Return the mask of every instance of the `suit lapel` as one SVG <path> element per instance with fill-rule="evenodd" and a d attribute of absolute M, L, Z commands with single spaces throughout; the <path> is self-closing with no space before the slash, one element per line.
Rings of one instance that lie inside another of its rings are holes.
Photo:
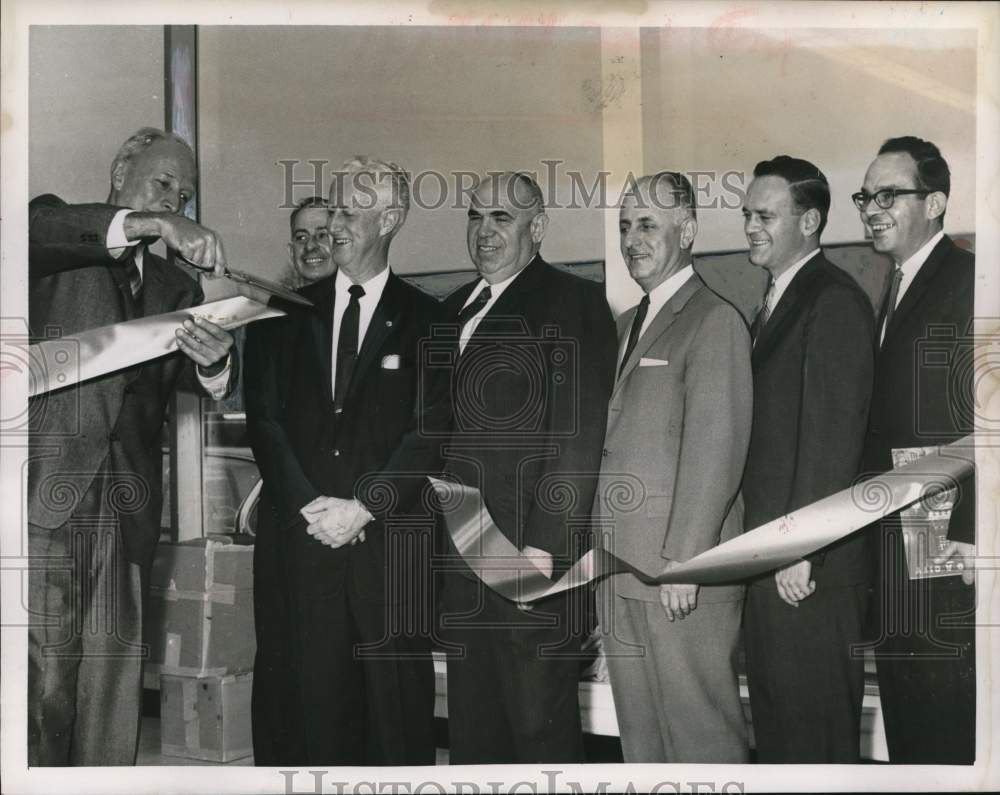
<path fill-rule="evenodd" d="M 550 266 L 537 254 L 522 270 L 498 299 L 487 315 L 494 314 L 519 314 L 518 310 L 523 304 L 520 296 L 533 293 L 538 289 L 538 283 L 544 274 L 544 270 Z"/>
<path fill-rule="evenodd" d="M 619 357 L 623 353 L 623 349 L 627 342 L 627 338 L 631 328 L 635 315 L 638 310 L 638 306 L 634 306 L 624 312 L 618 318 L 616 322 L 616 326 L 618 345 L 618 353 Z M 616 373 L 622 362 L 616 359 Z"/>
<path fill-rule="evenodd" d="M 158 261 L 146 248 L 143 258 L 142 278 L 143 282 L 142 297 L 142 306 L 137 308 L 143 315 L 148 316 L 159 314 L 170 311 L 177 306 L 173 295 L 168 294 L 168 288 L 161 269 L 162 260 Z M 131 297 L 131 290 L 126 276 L 125 282 L 127 294 Z"/>
<path fill-rule="evenodd" d="M 615 383 L 614 392 L 618 390 L 637 366 L 643 356 L 650 348 L 673 324 L 677 316 L 686 304 L 697 291 L 702 288 L 703 284 L 697 273 L 693 273 L 664 305 L 655 316 L 646 330 L 639 339 L 629 358 L 625 363 L 621 376 Z M 629 313 L 629 331 L 631 324 L 631 320 L 634 316 L 634 310 Z"/>
<path fill-rule="evenodd" d="M 899 329 L 906 318 L 920 302 L 941 269 L 946 263 L 955 246 L 949 237 L 945 236 L 934 248 L 919 270 L 903 296 L 893 314 L 890 325 L 886 330 L 883 347 L 887 344 L 894 332 Z"/>
<path fill-rule="evenodd" d="M 459 350 L 459 344 L 461 329 L 457 321 L 457 317 L 468 298 L 479 283 L 478 277 L 470 283 L 461 286 L 444 300 L 445 314 L 450 324 L 452 339 L 453 353 L 456 358 L 460 355 Z"/>
<path fill-rule="evenodd" d="M 461 286 L 445 299 L 444 302 L 449 319 L 454 319 L 458 315 L 468 299 L 479 283 L 480 277 L 478 277 L 468 284 Z"/>
<path fill-rule="evenodd" d="M 752 357 L 755 361 L 763 356 L 774 341 L 782 337 L 782 328 L 793 315 L 802 303 L 801 297 L 808 289 L 814 275 L 819 272 L 826 260 L 821 251 L 806 263 L 794 277 L 785 290 L 767 323 L 763 327 L 755 341 Z"/>
<path fill-rule="evenodd" d="M 305 349 L 315 356 L 312 366 L 321 372 L 325 395 L 329 402 L 333 402 L 332 385 L 332 334 L 335 297 L 335 277 L 329 277 L 306 288 L 301 292 L 315 304 L 311 310 L 301 310 L 307 313 Z"/>
<path fill-rule="evenodd" d="M 350 400 L 357 390 L 359 384 L 365 377 L 382 347 L 383 343 L 398 323 L 401 307 L 399 291 L 400 279 L 391 272 L 385 287 L 376 307 L 362 343 L 345 400 Z"/>
<path fill-rule="evenodd" d="M 524 267 L 480 320 L 465 346 L 465 352 L 471 346 L 491 338 L 514 336 L 523 336 L 532 332 L 525 325 L 525 307 L 530 306 L 534 295 L 545 291 L 539 286 L 545 275 L 545 271 L 549 266 L 538 254 Z M 456 292 L 453 316 L 457 317 L 463 306 L 473 292 L 479 292 L 479 278 L 470 285 Z M 462 332 L 462 328 L 457 328 L 455 336 L 455 346 L 458 347 Z"/>
<path fill-rule="evenodd" d="M 530 334 L 531 330 L 524 327 L 525 306 L 529 304 L 533 295 L 539 292 L 539 283 L 543 278 L 548 264 L 537 254 L 522 270 L 504 291 L 481 319 L 469 340 L 466 350 L 482 336 L 501 336 Z M 477 290 L 478 280 L 473 283 L 471 290 Z M 459 312 L 463 303 L 458 303 Z"/>

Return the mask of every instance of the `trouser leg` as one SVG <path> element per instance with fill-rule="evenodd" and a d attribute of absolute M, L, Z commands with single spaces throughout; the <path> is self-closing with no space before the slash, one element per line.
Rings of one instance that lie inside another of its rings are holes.
<path fill-rule="evenodd" d="M 29 765 L 133 765 L 137 748 L 141 700 L 141 588 L 139 567 L 126 561 L 116 520 L 75 518 L 53 531 L 29 524 L 30 573 L 29 578 L 29 654 L 28 729 Z"/>

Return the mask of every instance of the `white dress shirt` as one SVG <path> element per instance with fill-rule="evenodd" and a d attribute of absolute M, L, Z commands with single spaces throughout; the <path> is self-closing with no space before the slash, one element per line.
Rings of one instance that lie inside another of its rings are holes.
<path fill-rule="evenodd" d="M 486 286 L 490 287 L 491 297 L 483 307 L 471 318 L 465 323 L 460 331 L 459 342 L 459 349 L 462 354 L 466 346 L 482 319 L 491 309 L 502 294 L 524 270 L 523 268 L 503 281 L 491 285 L 485 279 L 481 278 L 476 285 L 463 305 L 462 309 L 471 304 Z"/>
<path fill-rule="evenodd" d="M 358 351 L 360 351 L 372 318 L 389 279 L 390 269 L 386 266 L 382 271 L 361 285 L 366 292 L 359 300 L 359 316 Z M 342 319 L 350 299 L 349 289 L 354 283 L 339 269 L 335 278 L 335 296 L 333 317 L 331 361 L 331 388 L 335 394 L 337 373 L 337 350 Z"/>
<path fill-rule="evenodd" d="M 688 265 L 667 279 L 649 292 L 649 307 L 637 340 L 644 335 L 661 309 L 694 274 L 693 265 Z M 620 369 L 630 333 L 630 328 L 622 337 L 618 354 L 618 368 Z"/>
<path fill-rule="evenodd" d="M 121 209 L 113 218 L 106 234 L 106 246 L 110 254 L 115 258 L 119 258 L 127 248 L 135 248 L 133 257 L 139 272 L 140 276 L 144 278 L 144 253 L 147 247 L 138 240 L 132 241 L 127 239 L 124 229 L 125 217 L 134 211 L 130 209 Z M 196 374 L 200 383 L 212 399 L 220 400 L 225 397 L 230 377 L 232 358 L 227 354 L 225 366 L 218 374 L 211 376 L 204 376 L 196 366 Z"/>

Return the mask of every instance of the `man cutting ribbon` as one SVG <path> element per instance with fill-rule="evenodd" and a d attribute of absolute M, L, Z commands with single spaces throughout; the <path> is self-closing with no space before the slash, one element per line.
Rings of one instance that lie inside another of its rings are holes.
<path fill-rule="evenodd" d="M 162 464 L 159 440 L 169 396 L 176 387 L 204 390 L 217 400 L 229 392 L 235 371 L 229 353 L 234 338 L 207 318 L 187 319 L 175 332 L 180 352 L 107 374 L 33 399 L 30 414 L 30 457 L 28 475 L 29 596 L 28 765 L 106 765 L 135 763 L 141 689 L 141 605 L 160 530 Z M 203 301 L 201 288 L 177 267 L 148 251 L 147 244 L 158 238 L 198 267 L 221 274 L 225 267 L 225 252 L 218 234 L 179 214 L 195 192 L 195 154 L 181 138 L 154 128 L 141 128 L 120 147 L 112 163 L 110 193 L 105 203 L 69 204 L 50 194 L 32 200 L 29 212 L 29 325 L 34 337 L 62 336 L 195 306 Z"/>

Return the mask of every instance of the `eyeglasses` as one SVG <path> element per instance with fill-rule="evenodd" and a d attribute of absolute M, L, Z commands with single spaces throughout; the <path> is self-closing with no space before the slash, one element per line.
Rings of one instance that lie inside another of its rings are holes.
<path fill-rule="evenodd" d="M 874 199 L 877 206 L 883 209 L 888 209 L 892 207 L 897 196 L 908 195 L 917 195 L 924 196 L 928 195 L 931 191 L 911 189 L 881 189 L 872 194 L 864 190 L 854 193 L 851 197 L 854 203 L 859 210 L 864 211 L 870 201 Z"/>

